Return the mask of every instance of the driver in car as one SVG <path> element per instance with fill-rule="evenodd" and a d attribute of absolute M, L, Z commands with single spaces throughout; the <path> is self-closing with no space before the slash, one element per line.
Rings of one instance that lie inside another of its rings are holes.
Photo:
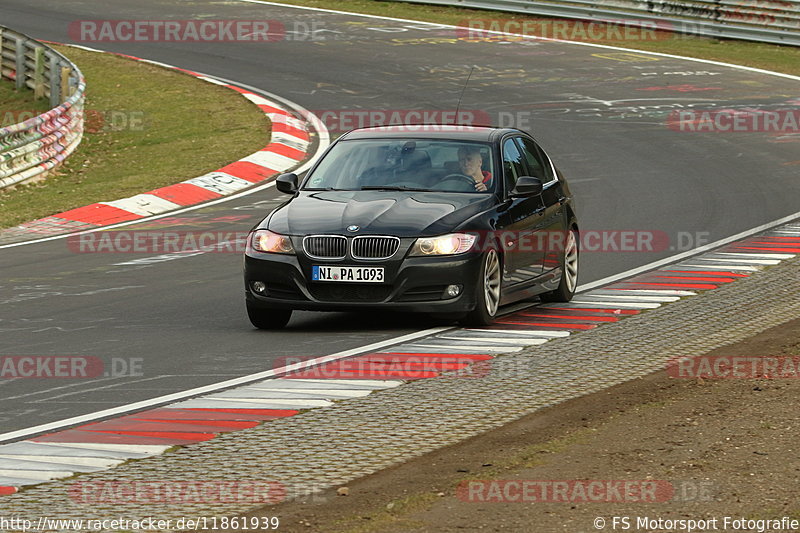
<path fill-rule="evenodd" d="M 475 189 L 478 191 L 486 191 L 491 184 L 492 176 L 491 172 L 482 169 L 483 158 L 480 151 L 480 147 L 476 146 L 463 146 L 458 149 L 458 161 L 460 169 L 463 174 L 472 178 L 475 180 Z"/>

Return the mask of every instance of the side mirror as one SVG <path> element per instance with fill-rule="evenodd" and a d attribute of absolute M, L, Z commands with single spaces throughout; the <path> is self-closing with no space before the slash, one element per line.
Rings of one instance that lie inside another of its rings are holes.
<path fill-rule="evenodd" d="M 276 180 L 276 188 L 281 192 L 288 194 L 295 194 L 298 189 L 298 176 L 293 173 L 286 173 L 278 176 Z"/>
<path fill-rule="evenodd" d="M 518 179 L 514 188 L 511 192 L 511 196 L 514 197 L 533 196 L 541 194 L 543 189 L 543 184 L 540 178 L 528 176 L 520 176 Z"/>

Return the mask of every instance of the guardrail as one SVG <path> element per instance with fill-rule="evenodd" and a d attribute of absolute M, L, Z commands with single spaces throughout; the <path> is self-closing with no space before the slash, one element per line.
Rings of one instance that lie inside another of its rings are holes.
<path fill-rule="evenodd" d="M 84 118 L 83 112 L 85 83 L 82 73 L 70 60 L 48 46 L 14 30 L 0 26 L 0 77 L 14 81 L 18 90 L 26 87 L 32 90 L 36 99 L 48 98 L 53 109 L 27 120 L 0 128 L 0 189 L 41 177 L 56 167 L 76 149 L 82 138 Z M 15 109 L 0 113 L 0 117 L 11 116 L 20 111 Z"/>
<path fill-rule="evenodd" d="M 735 39 L 800 46 L 800 0 L 566 0 L 552 1 L 504 0 L 394 0 L 415 3 L 432 4 L 549 16 L 553 17 L 617 23 L 709 37 Z"/>

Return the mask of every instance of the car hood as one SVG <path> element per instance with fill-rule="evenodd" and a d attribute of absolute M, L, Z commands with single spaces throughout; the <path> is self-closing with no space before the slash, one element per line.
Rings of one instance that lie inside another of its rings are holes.
<path fill-rule="evenodd" d="M 346 229 L 350 226 L 359 226 L 358 234 L 384 234 L 405 237 L 436 235 L 451 231 L 468 219 L 488 208 L 496 201 L 494 195 L 444 192 L 352 191 L 301 191 L 297 197 L 275 211 L 268 219 L 268 229 L 279 233 L 290 235 L 303 235 L 319 233 L 350 234 Z"/>

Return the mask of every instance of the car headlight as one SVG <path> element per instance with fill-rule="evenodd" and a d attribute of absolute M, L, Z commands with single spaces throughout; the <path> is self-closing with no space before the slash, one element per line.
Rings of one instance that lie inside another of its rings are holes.
<path fill-rule="evenodd" d="M 267 253 L 294 254 L 295 252 L 289 237 L 268 230 L 260 229 L 254 232 L 251 237 L 251 246 L 255 251 Z"/>
<path fill-rule="evenodd" d="M 469 251 L 472 247 L 476 239 L 475 235 L 460 233 L 456 233 L 434 237 L 417 239 L 411 249 L 410 256 L 430 256 L 451 255 L 460 254 Z"/>

